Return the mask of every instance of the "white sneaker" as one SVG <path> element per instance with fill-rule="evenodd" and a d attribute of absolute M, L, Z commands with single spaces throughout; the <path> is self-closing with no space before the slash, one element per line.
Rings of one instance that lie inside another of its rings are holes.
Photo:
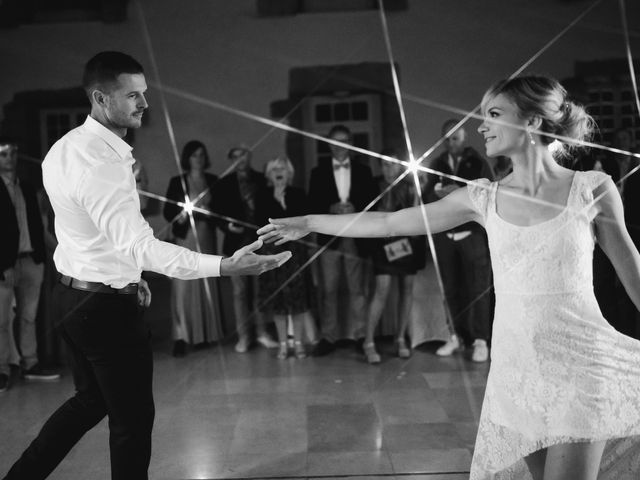
<path fill-rule="evenodd" d="M 276 348 L 280 345 L 278 343 L 266 334 L 262 334 L 256 338 L 257 343 L 261 345 L 266 348 Z"/>
<path fill-rule="evenodd" d="M 235 346 L 235 351 L 238 353 L 246 353 L 248 350 L 249 345 L 249 341 L 247 338 L 241 337 Z"/>
<path fill-rule="evenodd" d="M 456 334 L 453 334 L 447 342 L 436 351 L 436 355 L 441 356 L 449 356 L 453 354 L 457 350 L 460 348 L 460 343 L 458 338 Z"/>
<path fill-rule="evenodd" d="M 483 363 L 487 361 L 489 356 L 488 348 L 485 340 L 480 339 L 476 339 L 473 344 L 473 350 L 471 358 L 473 362 Z"/>

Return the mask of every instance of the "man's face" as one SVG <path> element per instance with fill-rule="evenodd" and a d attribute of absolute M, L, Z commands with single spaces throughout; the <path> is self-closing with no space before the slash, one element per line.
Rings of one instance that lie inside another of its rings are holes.
<path fill-rule="evenodd" d="M 17 147 L 11 144 L 0 144 L 0 173 L 10 173 L 15 172 L 17 164 Z"/>
<path fill-rule="evenodd" d="M 446 141 L 446 147 L 448 152 L 452 155 L 460 155 L 464 149 L 464 145 L 466 137 L 465 129 L 460 128 L 453 133 Z"/>
<path fill-rule="evenodd" d="M 341 161 L 347 158 L 349 151 L 348 149 L 338 145 L 329 144 L 330 149 L 333 157 L 334 158 Z M 351 145 L 351 140 L 350 135 L 345 132 L 339 131 L 334 133 L 330 137 L 330 139 L 343 143 Z"/>
<path fill-rule="evenodd" d="M 248 150 L 240 148 L 236 148 L 230 153 L 229 159 L 235 166 L 236 171 L 240 173 L 245 173 L 249 170 L 251 161 L 251 154 Z"/>
<path fill-rule="evenodd" d="M 104 108 L 106 117 L 111 125 L 117 129 L 140 128 L 143 114 L 148 105 L 144 94 L 147 89 L 147 85 L 143 74 L 131 74 L 123 73 L 118 76 L 116 82 L 108 87 L 108 92 L 103 92 L 105 96 Z"/>

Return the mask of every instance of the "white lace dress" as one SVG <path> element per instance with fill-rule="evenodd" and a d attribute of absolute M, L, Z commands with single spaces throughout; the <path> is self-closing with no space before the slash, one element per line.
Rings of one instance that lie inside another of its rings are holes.
<path fill-rule="evenodd" d="M 561 443 L 610 439 L 640 434 L 640 342 L 617 332 L 603 317 L 593 292 L 592 257 L 594 247 L 593 220 L 593 190 L 608 177 L 600 172 L 575 172 L 566 209 L 554 218 L 533 226 L 518 226 L 501 219 L 496 211 L 497 184 L 484 180 L 468 186 L 468 192 L 474 206 L 483 217 L 488 236 L 494 276 L 496 300 L 490 367 L 471 469 L 471 480 L 528 478 L 523 457 L 542 448 Z"/>

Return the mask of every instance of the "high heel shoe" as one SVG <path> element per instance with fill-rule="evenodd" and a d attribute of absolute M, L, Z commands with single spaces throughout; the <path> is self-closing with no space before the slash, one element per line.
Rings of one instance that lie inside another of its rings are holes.
<path fill-rule="evenodd" d="M 277 354 L 277 359 L 282 360 L 286 359 L 288 356 L 288 346 L 287 342 L 280 342 L 279 346 L 279 350 Z"/>
<path fill-rule="evenodd" d="M 411 352 L 406 343 L 404 338 L 400 338 L 396 340 L 397 348 L 397 354 L 399 358 L 408 358 L 411 356 Z"/>
<path fill-rule="evenodd" d="M 362 345 L 366 360 L 370 364 L 379 364 L 381 361 L 381 357 L 377 352 L 375 348 L 375 343 L 366 343 Z"/>
<path fill-rule="evenodd" d="M 300 341 L 295 341 L 294 344 L 294 351 L 296 358 L 301 359 L 303 359 L 307 357 L 306 349 L 305 348 L 304 344 Z"/>

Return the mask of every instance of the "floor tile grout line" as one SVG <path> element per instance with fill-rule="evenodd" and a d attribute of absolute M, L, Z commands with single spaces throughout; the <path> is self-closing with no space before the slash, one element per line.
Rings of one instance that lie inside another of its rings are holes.
<path fill-rule="evenodd" d="M 338 474 L 316 475 L 307 475 L 301 476 L 297 475 L 285 476 L 258 476 L 236 477 L 214 477 L 206 479 L 198 479 L 201 480 L 296 480 L 305 479 L 309 480 L 313 479 L 338 478 L 357 478 L 364 477 L 368 478 L 373 477 L 387 478 L 394 477 L 405 477 L 409 478 L 413 476 L 426 476 L 449 475 L 455 475 L 468 474 L 471 472 L 462 470 L 462 471 L 423 472 L 403 473 L 391 473 L 369 474 Z M 183 479 L 186 480 L 196 480 L 194 479 Z"/>

